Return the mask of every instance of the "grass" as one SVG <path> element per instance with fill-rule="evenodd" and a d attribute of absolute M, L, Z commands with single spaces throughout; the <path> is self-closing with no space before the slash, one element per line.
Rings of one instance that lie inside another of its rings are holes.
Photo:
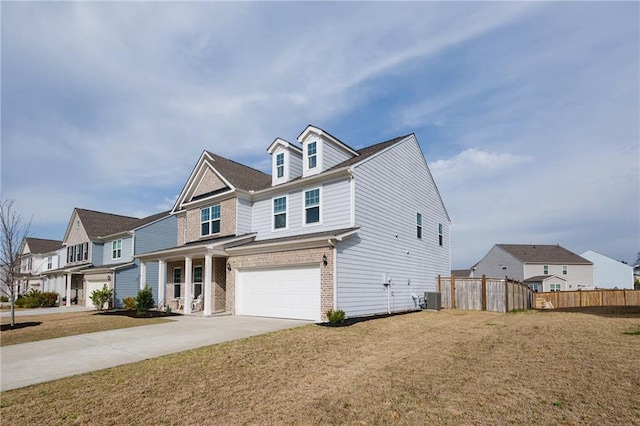
<path fill-rule="evenodd" d="M 311 325 L 194 350 L 2 393 L 0 415 L 4 424 L 418 424 L 599 424 L 640 425 L 638 353 L 640 349 L 638 339 L 621 333 L 640 327 L 640 313 L 594 315 L 585 313 L 535 312 L 519 315 L 466 311 L 419 312 L 373 320 L 336 328 Z"/>
<path fill-rule="evenodd" d="M 132 318 L 125 316 L 102 315 L 94 310 L 89 312 L 64 313 L 16 316 L 16 329 L 5 329 L 10 322 L 10 317 L 2 317 L 0 321 L 2 328 L 0 335 L 0 346 L 5 346 L 17 344 L 94 332 L 153 324 L 169 320 L 162 318 Z"/>

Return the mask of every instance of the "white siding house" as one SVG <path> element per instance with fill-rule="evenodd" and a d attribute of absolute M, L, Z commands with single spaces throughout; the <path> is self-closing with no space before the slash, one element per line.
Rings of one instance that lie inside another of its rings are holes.
<path fill-rule="evenodd" d="M 634 289 L 633 284 L 634 280 L 633 273 L 633 267 L 603 255 L 592 250 L 589 250 L 580 255 L 593 263 L 593 283 L 596 288 L 613 289 Z"/>

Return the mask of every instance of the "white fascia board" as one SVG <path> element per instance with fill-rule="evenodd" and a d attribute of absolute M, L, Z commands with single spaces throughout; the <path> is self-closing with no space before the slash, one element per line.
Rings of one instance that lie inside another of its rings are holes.
<path fill-rule="evenodd" d="M 298 146 L 294 145 L 287 141 L 281 138 L 276 138 L 272 144 L 267 148 L 267 152 L 270 154 L 274 154 L 273 153 L 278 146 L 281 146 L 286 149 L 292 149 L 296 151 L 301 154 L 302 153 L 302 149 Z"/>
<path fill-rule="evenodd" d="M 226 253 L 230 256 L 237 255 L 245 255 L 276 252 L 283 250 L 296 250 L 321 247 L 331 247 L 329 242 L 332 238 L 324 237 L 316 237 L 311 239 L 288 241 L 283 241 L 256 245 L 249 247 L 240 246 L 226 249 Z"/>
<path fill-rule="evenodd" d="M 257 234 L 254 233 L 220 241 L 204 242 L 187 246 L 176 247 L 149 253 L 139 254 L 131 257 L 143 260 L 153 260 L 170 258 L 178 256 L 193 254 L 200 254 L 204 252 L 215 254 L 224 255 L 224 251 L 223 246 L 237 243 L 241 243 L 245 240 L 253 240 Z"/>
<path fill-rule="evenodd" d="M 351 171 L 349 167 L 345 167 L 334 170 L 314 175 L 280 184 L 276 186 L 270 187 L 250 193 L 255 197 L 259 197 L 276 192 L 281 192 L 284 190 L 288 191 L 298 186 L 302 187 L 310 185 L 316 185 L 341 177 L 342 175 L 347 176 L 351 175 Z"/>
<path fill-rule="evenodd" d="M 214 201 L 220 202 L 233 197 L 230 197 L 237 191 L 233 188 L 228 191 L 221 193 L 213 195 L 212 196 L 182 204 L 183 207 L 194 207 L 200 205 L 207 205 Z M 187 209 L 183 209 L 179 211 L 184 211 Z"/>
<path fill-rule="evenodd" d="M 360 154 L 338 139 L 324 130 L 314 126 L 308 125 L 307 127 L 297 138 L 300 143 L 302 143 L 309 133 L 313 133 L 330 141 L 340 148 L 346 152 L 355 156 L 359 156 Z"/>

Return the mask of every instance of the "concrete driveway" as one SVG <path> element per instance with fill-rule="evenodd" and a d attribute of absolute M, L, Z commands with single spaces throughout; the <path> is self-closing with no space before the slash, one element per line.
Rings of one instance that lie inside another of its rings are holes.
<path fill-rule="evenodd" d="M 171 317 L 175 320 L 166 323 L 99 332 L 29 343 L 8 346 L 0 348 L 1 375 L 0 384 L 0 391 L 5 391 L 48 381 L 107 368 L 233 340 L 313 323 L 308 321 L 240 316 L 219 316 L 213 317 L 191 316 Z"/>

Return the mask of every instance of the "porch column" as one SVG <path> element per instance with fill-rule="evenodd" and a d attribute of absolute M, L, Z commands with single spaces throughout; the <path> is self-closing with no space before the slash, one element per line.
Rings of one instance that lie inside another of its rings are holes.
<path fill-rule="evenodd" d="M 192 300 L 192 261 L 191 257 L 185 256 L 185 273 L 184 304 L 184 308 L 183 312 L 186 314 L 190 314 L 192 312 L 191 308 Z"/>
<path fill-rule="evenodd" d="M 141 261 L 140 266 L 139 286 L 140 291 L 141 290 L 145 288 L 144 287 L 146 282 L 146 262 Z"/>
<path fill-rule="evenodd" d="M 70 307 L 71 305 L 71 288 L 72 274 L 67 274 L 66 277 L 66 307 Z"/>
<path fill-rule="evenodd" d="M 163 260 L 159 260 L 158 263 L 158 304 L 165 300 L 166 274 L 166 262 Z"/>
<path fill-rule="evenodd" d="M 204 289 L 204 309 L 203 316 L 210 316 L 212 313 L 212 298 L 215 296 L 212 291 L 212 256 L 209 254 L 205 254 Z"/>

